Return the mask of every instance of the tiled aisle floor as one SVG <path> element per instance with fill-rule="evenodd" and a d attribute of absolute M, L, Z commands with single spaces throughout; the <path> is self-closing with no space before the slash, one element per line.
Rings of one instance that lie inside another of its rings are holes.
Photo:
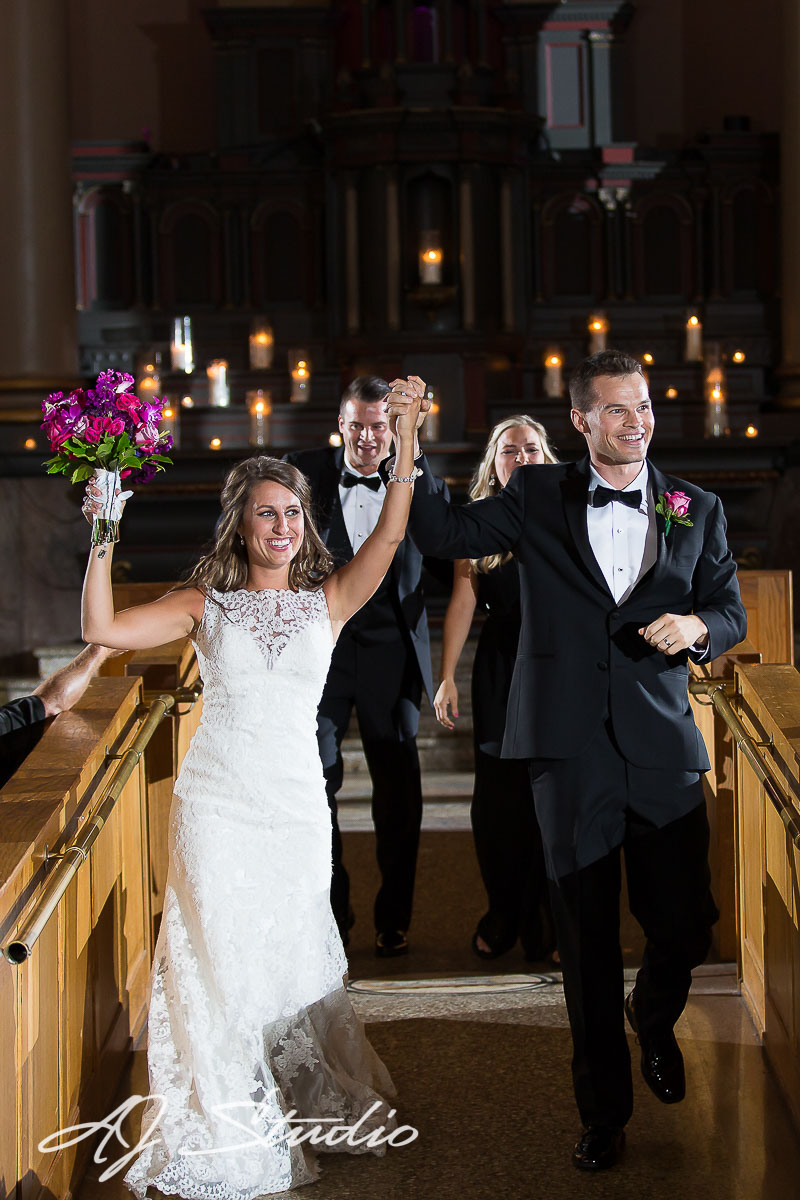
<path fill-rule="evenodd" d="M 483 900 L 468 832 L 428 830 L 421 843 L 417 912 L 411 932 L 412 953 L 404 960 L 378 960 L 373 955 L 370 911 L 376 880 L 372 840 L 365 832 L 345 834 L 345 855 L 354 880 L 353 901 L 357 916 L 350 951 L 351 979 L 360 983 L 353 1002 L 369 1026 L 369 1035 L 396 1079 L 399 1118 L 419 1128 L 419 1140 L 380 1159 L 331 1155 L 324 1159 L 319 1183 L 291 1194 L 311 1200 L 421 1200 L 567 1200 L 590 1193 L 593 1200 L 766 1200 L 800 1197 L 800 1142 L 765 1063 L 753 1026 L 736 989 L 731 967 L 709 965 L 697 972 L 691 999 L 677 1030 L 686 1059 L 689 1093 L 684 1104 L 665 1107 L 649 1092 L 635 1068 L 636 1105 L 624 1163 L 613 1172 L 587 1177 L 572 1169 L 568 1156 L 579 1126 L 569 1084 L 570 1037 L 559 978 L 545 964 L 527 965 L 517 949 L 495 963 L 481 963 L 469 951 L 469 939 Z M 483 991 L 464 995 L 408 989 L 414 978 L 485 976 Z M 129 1195 L 117 1178 L 102 1185 L 87 1177 L 75 1200 L 121 1200 Z M 139 1052 L 121 1097 L 147 1091 L 144 1055 Z M 642 945 L 636 928 L 628 917 L 622 921 L 627 964 L 632 969 Z M 541 972 L 544 986 L 514 991 L 503 986 L 503 975 Z M 400 995 L 380 990 L 394 977 L 406 985 Z"/>
<path fill-rule="evenodd" d="M 567 1159 L 578 1126 L 568 1088 L 569 1040 L 562 992 L 556 980 L 538 991 L 489 997 L 356 995 L 356 1006 L 369 1023 L 370 1036 L 396 1078 L 399 1119 L 420 1129 L 418 1140 L 381 1160 L 333 1155 L 323 1160 L 323 1176 L 315 1186 L 290 1193 L 311 1200 L 513 1200 L 537 1196 L 566 1200 L 591 1188 L 591 1196 L 620 1200 L 770 1200 L 798 1196 L 800 1144 L 765 1066 L 750 1020 L 738 996 L 730 993 L 731 975 L 703 975 L 677 1030 L 687 1063 L 689 1094 L 683 1104 L 665 1108 L 651 1095 L 635 1070 L 636 1111 L 628 1129 L 628 1147 L 623 1164 L 613 1171 L 589 1179 L 574 1170 Z M 87 1178 L 76 1200 L 120 1200 L 129 1195 L 118 1178 L 101 1184 Z M 143 1053 L 137 1056 L 126 1095 L 146 1090 Z"/>

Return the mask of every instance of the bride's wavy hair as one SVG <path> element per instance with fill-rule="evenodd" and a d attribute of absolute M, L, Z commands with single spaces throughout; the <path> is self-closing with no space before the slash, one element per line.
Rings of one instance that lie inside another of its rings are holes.
<path fill-rule="evenodd" d="M 242 588 L 246 582 L 248 571 L 247 552 L 239 533 L 247 503 L 255 486 L 262 482 L 272 482 L 282 485 L 295 495 L 302 509 L 304 520 L 304 535 L 301 547 L 289 565 L 289 587 L 296 592 L 300 590 L 317 590 L 334 570 L 333 560 L 316 529 L 311 512 L 311 488 L 305 475 L 294 466 L 272 457 L 261 455 L 243 460 L 231 469 L 225 479 L 221 493 L 222 514 L 217 523 L 213 544 L 201 557 L 182 587 L 212 588 L 224 592 Z"/>
<path fill-rule="evenodd" d="M 503 419 L 492 428 L 483 455 L 469 486 L 469 498 L 473 501 L 499 494 L 502 489 L 494 470 L 495 459 L 500 438 L 509 429 L 521 426 L 533 428 L 539 436 L 545 463 L 554 465 L 558 462 L 546 430 L 542 424 L 526 414 L 519 414 Z M 487 573 L 511 559 L 513 554 L 506 552 L 483 557 L 472 561 L 474 569 L 480 573 Z"/>

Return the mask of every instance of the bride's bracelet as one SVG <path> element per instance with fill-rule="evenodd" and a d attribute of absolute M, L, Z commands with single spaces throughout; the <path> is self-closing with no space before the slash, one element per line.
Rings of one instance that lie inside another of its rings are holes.
<path fill-rule="evenodd" d="M 420 468 L 414 467 L 411 475 L 404 477 L 397 477 L 394 472 L 394 466 L 389 471 L 387 477 L 387 482 L 409 483 L 413 484 L 415 480 L 423 474 L 422 470 Z"/>

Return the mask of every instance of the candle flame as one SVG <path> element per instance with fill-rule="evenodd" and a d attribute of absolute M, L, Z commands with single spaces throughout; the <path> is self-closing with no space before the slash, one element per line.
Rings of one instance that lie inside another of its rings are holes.
<path fill-rule="evenodd" d="M 667 398 L 673 399 L 677 397 L 679 393 L 677 389 L 673 387 L 667 389 L 665 394 Z"/>
<path fill-rule="evenodd" d="M 170 419 L 174 417 L 174 410 L 170 407 L 166 407 L 163 411 L 163 417 Z"/>
<path fill-rule="evenodd" d="M 186 395 L 182 397 L 181 403 L 183 407 L 189 408 L 193 407 L 194 401 L 190 395 Z"/>
<path fill-rule="evenodd" d="M 561 358 L 557 355 L 550 355 L 547 360 L 547 365 L 549 366 L 556 367 L 561 366 Z"/>
<path fill-rule="evenodd" d="M 750 424 L 746 429 L 745 433 L 748 438 L 753 438 L 758 436 L 758 429 L 754 425 Z"/>
<path fill-rule="evenodd" d="M 36 449 L 36 443 L 35 439 L 31 438 L 27 438 L 24 443 L 24 447 L 28 450 L 32 450 Z"/>
<path fill-rule="evenodd" d="M 695 314 L 689 318 L 688 323 L 689 326 L 696 327 L 700 325 L 699 319 Z"/>
<path fill-rule="evenodd" d="M 427 262 L 434 263 L 441 263 L 443 255 L 441 250 L 431 248 L 423 251 L 423 257 Z"/>
<path fill-rule="evenodd" d="M 645 353 L 643 356 L 643 361 L 648 364 L 652 364 L 654 361 L 653 355 L 649 353 Z"/>
<path fill-rule="evenodd" d="M 259 414 L 263 414 L 266 408 L 264 400 L 259 400 L 254 404 L 254 409 L 255 413 Z"/>
<path fill-rule="evenodd" d="M 733 361 L 737 363 L 742 363 L 745 361 L 746 357 L 745 353 L 739 350 L 733 353 Z"/>
<path fill-rule="evenodd" d="M 217 450 L 221 448 L 222 443 L 220 437 L 212 438 L 209 444 L 209 448 L 213 450 Z"/>

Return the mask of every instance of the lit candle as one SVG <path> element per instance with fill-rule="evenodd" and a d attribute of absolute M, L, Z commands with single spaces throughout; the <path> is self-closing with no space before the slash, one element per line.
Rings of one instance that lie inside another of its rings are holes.
<path fill-rule="evenodd" d="M 609 320 L 602 314 L 593 314 L 589 319 L 588 327 L 589 337 L 589 353 L 594 354 L 605 350 L 607 346 L 607 337 L 609 330 Z"/>
<path fill-rule="evenodd" d="M 218 359 L 211 362 L 207 368 L 207 374 L 209 386 L 209 405 L 217 407 L 228 407 L 230 403 L 230 390 L 227 377 L 228 365 L 227 360 Z"/>
<path fill-rule="evenodd" d="M 698 315 L 692 314 L 686 322 L 685 361 L 703 361 L 703 327 Z"/>
<path fill-rule="evenodd" d="M 746 437 L 750 438 L 754 438 L 758 436 L 758 428 L 751 424 L 746 427 L 745 433 Z"/>
<path fill-rule="evenodd" d="M 35 450 L 37 447 L 36 439 L 32 438 L 26 438 L 24 444 L 24 448 L 27 450 Z"/>
<path fill-rule="evenodd" d="M 677 388 L 671 387 L 667 389 L 665 394 L 668 399 L 676 399 L 679 395 Z"/>
<path fill-rule="evenodd" d="M 545 356 L 544 387 L 545 395 L 551 398 L 561 398 L 563 394 L 563 384 L 562 359 L 559 353 L 551 351 Z"/>
<path fill-rule="evenodd" d="M 343 444 L 343 440 L 340 433 L 334 432 L 329 435 L 328 441 L 330 446 L 337 448 Z"/>
<path fill-rule="evenodd" d="M 706 380 L 706 409 L 705 432 L 707 437 L 720 437 L 728 435 L 730 431 L 728 423 L 727 400 L 723 370 L 721 366 L 715 366 L 708 372 Z"/>
<path fill-rule="evenodd" d="M 305 402 L 310 398 L 311 380 L 311 361 L 306 351 L 302 350 L 289 351 L 289 365 L 292 382 L 290 398 L 292 402 Z"/>
<path fill-rule="evenodd" d="M 182 396 L 181 402 L 181 406 L 185 408 L 192 408 L 194 405 L 194 401 L 191 395 L 186 395 Z"/>
<path fill-rule="evenodd" d="M 187 316 L 175 318 L 173 324 L 173 335 L 171 343 L 171 366 L 174 371 L 183 371 L 190 374 L 194 369 L 192 341 L 191 318 Z"/>
<path fill-rule="evenodd" d="M 250 368 L 259 370 L 272 368 L 274 349 L 274 338 L 273 331 L 268 322 L 261 320 L 254 324 L 250 334 L 249 345 Z"/>
<path fill-rule="evenodd" d="M 740 350 L 736 350 L 732 355 L 733 361 L 737 364 L 741 364 L 745 362 L 746 356 L 744 352 Z"/>
<path fill-rule="evenodd" d="M 442 280 L 443 255 L 441 247 L 441 239 L 439 233 L 435 231 L 427 231 L 422 234 L 422 243 L 419 256 L 419 268 L 420 282 L 424 285 L 434 285 L 441 284 Z"/>
<path fill-rule="evenodd" d="M 137 393 L 149 400 L 156 396 L 160 388 L 160 364 L 157 356 L 153 356 L 142 365 L 136 387 Z"/>
<path fill-rule="evenodd" d="M 270 419 L 272 410 L 271 393 L 261 389 L 257 389 L 246 392 L 246 398 L 250 416 L 250 443 L 255 446 L 260 447 L 268 446 L 270 437 Z"/>
<path fill-rule="evenodd" d="M 170 398 L 166 398 L 164 406 L 162 410 L 162 418 L 160 424 L 160 428 L 162 432 L 168 433 L 173 437 L 173 446 L 178 447 L 180 443 L 180 408 Z"/>
<path fill-rule="evenodd" d="M 429 388 L 426 393 L 426 398 L 431 402 L 431 406 L 426 415 L 424 424 L 421 429 L 421 434 L 424 440 L 428 442 L 438 442 L 439 438 L 439 428 L 440 406 L 436 401 L 436 392 L 434 388 Z"/>
<path fill-rule="evenodd" d="M 219 437 L 215 437 L 210 440 L 209 446 L 210 449 L 215 451 L 221 449 L 222 443 L 221 439 Z"/>

